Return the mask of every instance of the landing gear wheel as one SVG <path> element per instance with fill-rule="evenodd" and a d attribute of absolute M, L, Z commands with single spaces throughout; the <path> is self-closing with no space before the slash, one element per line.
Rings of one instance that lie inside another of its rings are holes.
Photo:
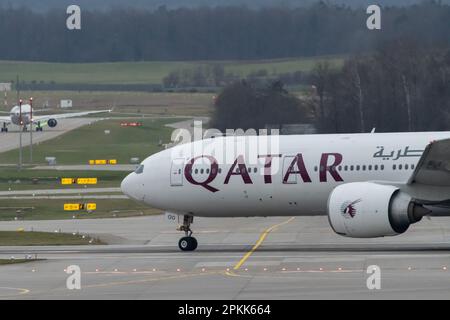
<path fill-rule="evenodd" d="M 192 237 L 188 236 L 190 237 L 184 237 L 179 240 L 179 246 L 180 250 L 185 251 L 193 251 L 197 248 L 198 244 L 196 238 Z"/>
<path fill-rule="evenodd" d="M 191 215 L 184 215 L 183 220 L 183 225 L 181 225 L 176 229 L 179 231 L 184 231 L 185 233 L 185 237 L 181 238 L 179 241 L 179 246 L 180 250 L 185 251 L 193 251 L 197 248 L 198 244 L 197 240 L 193 237 L 192 236 L 192 231 L 190 227 L 191 223 L 193 223 L 193 216 Z"/>

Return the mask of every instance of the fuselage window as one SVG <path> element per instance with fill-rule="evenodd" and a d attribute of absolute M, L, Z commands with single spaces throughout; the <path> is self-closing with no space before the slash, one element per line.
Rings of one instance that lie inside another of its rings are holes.
<path fill-rule="evenodd" d="M 360 170 L 360 166 L 358 164 L 356 167 L 357 172 L 358 171 Z"/>
<path fill-rule="evenodd" d="M 197 174 L 198 174 L 198 169 L 195 169 L 194 173 Z"/>
<path fill-rule="evenodd" d="M 208 174 L 210 173 L 210 169 L 208 167 L 206 170 L 207 175 Z"/>
<path fill-rule="evenodd" d="M 411 169 L 414 169 L 415 167 L 415 165 L 413 163 L 411 166 Z"/>
<path fill-rule="evenodd" d="M 396 170 L 396 165 L 394 164 L 393 166 L 393 170 Z"/>
<path fill-rule="evenodd" d="M 380 168 L 382 170 L 384 170 L 384 165 L 381 165 Z"/>
<path fill-rule="evenodd" d="M 368 170 L 371 171 L 372 169 L 372 165 L 368 165 Z"/>
<path fill-rule="evenodd" d="M 340 171 L 342 171 L 342 166 L 339 166 L 338 169 Z"/>
<path fill-rule="evenodd" d="M 354 170 L 354 166 L 352 164 L 350 167 L 350 171 L 353 171 Z"/>
<path fill-rule="evenodd" d="M 220 167 L 218 170 L 219 174 L 223 173 L 222 172 L 222 169 Z"/>
<path fill-rule="evenodd" d="M 402 170 L 402 166 L 401 163 L 398 167 L 399 170 Z"/>
<path fill-rule="evenodd" d="M 140 165 L 135 171 L 136 174 L 142 174 L 144 171 L 144 165 Z"/>
<path fill-rule="evenodd" d="M 405 170 L 408 170 L 409 169 L 409 165 L 407 164 L 405 164 Z"/>
<path fill-rule="evenodd" d="M 314 168 L 314 172 L 315 170 L 317 173 L 318 167 L 316 165 Z"/>
<path fill-rule="evenodd" d="M 204 173 L 204 169 L 201 169 L 200 172 L 202 175 Z"/>
<path fill-rule="evenodd" d="M 378 169 L 378 165 L 374 165 L 374 170 L 377 171 Z"/>
<path fill-rule="evenodd" d="M 362 168 L 363 171 L 366 171 L 366 165 L 363 165 Z"/>
<path fill-rule="evenodd" d="M 254 173 L 257 173 L 258 170 L 256 166 L 254 169 Z"/>
<path fill-rule="evenodd" d="M 346 164 L 344 167 L 344 171 L 348 171 L 348 166 Z"/>

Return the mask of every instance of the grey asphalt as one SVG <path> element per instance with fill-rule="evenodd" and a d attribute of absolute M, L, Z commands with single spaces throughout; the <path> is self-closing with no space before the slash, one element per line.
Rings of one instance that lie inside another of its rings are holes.
<path fill-rule="evenodd" d="M 376 239 L 348 239 L 334 234 L 329 227 L 326 217 L 297 217 L 270 232 L 259 247 L 248 258 L 237 271 L 233 269 L 252 248 L 267 228 L 288 221 L 287 217 L 271 218 L 195 219 L 193 228 L 199 243 L 198 251 L 187 253 L 178 251 L 177 242 L 181 234 L 175 230 L 175 225 L 165 221 L 162 216 L 123 219 L 8 222 L 0 222 L 0 230 L 13 230 L 21 228 L 46 231 L 81 232 L 90 237 L 99 237 L 112 244 L 107 246 L 45 247 L 0 247 L 0 258 L 21 258 L 28 254 L 48 260 L 0 267 L 0 298 L 7 299 L 237 299 L 390 299 L 394 298 L 427 299 L 450 299 L 450 219 L 444 218 L 427 219 L 412 227 L 406 234 L 396 237 Z M 66 288 L 67 275 L 63 270 L 74 264 L 80 266 L 82 273 L 82 289 L 73 291 Z M 381 267 L 381 290 L 369 290 L 366 285 L 367 269 L 371 264 Z"/>
<path fill-rule="evenodd" d="M 34 170 L 46 170 L 67 171 L 118 171 L 131 172 L 135 170 L 139 166 L 135 164 L 121 164 L 123 165 L 117 164 L 119 165 L 67 165 L 45 166 L 36 166 L 31 169 Z"/>
<path fill-rule="evenodd" d="M 33 144 L 38 144 L 45 141 L 52 139 L 69 131 L 73 130 L 82 126 L 90 124 L 102 119 L 100 118 L 73 118 L 71 119 L 66 119 L 58 120 L 58 125 L 54 128 L 45 127 L 43 132 L 33 132 Z M 4 152 L 19 148 L 20 134 L 17 126 L 11 126 L 9 133 L 0 133 L 0 152 Z M 22 142 L 24 147 L 29 146 L 30 142 L 30 132 L 22 133 Z"/>
<path fill-rule="evenodd" d="M 106 193 L 113 193 L 120 192 L 121 194 L 121 189 L 112 187 L 110 188 L 83 188 L 61 189 L 44 189 L 28 190 L 6 191 L 0 191 L 0 197 L 9 197 L 29 195 L 50 195 L 73 194 Z"/>

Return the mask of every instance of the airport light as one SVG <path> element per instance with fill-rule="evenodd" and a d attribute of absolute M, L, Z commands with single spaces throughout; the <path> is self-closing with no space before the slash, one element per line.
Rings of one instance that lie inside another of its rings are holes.
<path fill-rule="evenodd" d="M 19 128 L 20 126 L 19 135 L 19 172 L 22 168 L 23 159 L 22 148 L 22 127 L 23 123 L 22 118 L 22 104 L 23 102 L 21 98 L 19 101 Z"/>
<path fill-rule="evenodd" d="M 30 97 L 29 101 L 30 105 L 30 164 L 34 163 L 33 162 L 33 97 Z"/>

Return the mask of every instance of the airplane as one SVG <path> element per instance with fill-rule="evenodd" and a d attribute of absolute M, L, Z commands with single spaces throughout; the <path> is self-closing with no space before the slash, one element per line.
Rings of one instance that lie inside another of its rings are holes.
<path fill-rule="evenodd" d="M 38 116 L 34 115 L 35 111 L 30 104 L 24 104 L 20 105 L 17 105 L 12 108 L 8 116 L 0 116 L 0 122 L 3 122 L 0 132 L 8 133 L 8 125 L 12 124 L 20 126 L 23 126 L 23 131 L 27 131 L 27 125 L 30 125 L 31 123 L 36 124 L 36 131 L 43 131 L 42 124 L 46 122 L 48 126 L 52 128 L 56 127 L 58 123 L 57 120 L 61 119 L 77 117 L 82 116 L 99 113 L 111 112 L 111 110 L 106 110 L 90 111 L 74 113 L 64 113 L 60 114 L 46 115 Z"/>
<path fill-rule="evenodd" d="M 398 235 L 403 233 L 413 224 L 418 222 L 425 216 L 450 216 L 450 132 L 418 132 L 412 133 L 321 134 L 315 135 L 278 135 L 278 148 L 270 152 L 250 147 L 261 144 L 267 136 L 216 137 L 175 146 L 150 156 L 143 161 L 135 172 L 129 174 L 121 183 L 121 189 L 128 197 L 183 218 L 183 224 L 177 228 L 185 233 L 177 245 L 183 251 L 194 251 L 198 245 L 191 229 L 194 217 L 238 217 L 301 216 L 327 215 L 331 229 L 339 235 L 355 238 L 372 238 Z"/>

